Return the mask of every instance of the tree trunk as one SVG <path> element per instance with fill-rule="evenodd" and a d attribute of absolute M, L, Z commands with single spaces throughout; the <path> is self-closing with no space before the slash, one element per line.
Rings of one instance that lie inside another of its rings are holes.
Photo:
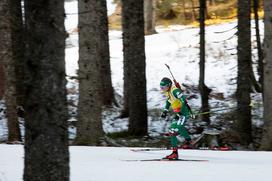
<path fill-rule="evenodd" d="M 0 99 L 2 99 L 4 95 L 4 68 L 3 61 L 0 61 Z M 0 53 L 2 54 L 1 51 Z"/>
<path fill-rule="evenodd" d="M 124 68 L 123 69 L 124 73 L 124 77 L 123 94 L 123 108 L 121 112 L 120 118 L 127 118 L 129 115 L 129 74 L 130 76 L 128 65 L 128 63 L 125 59 L 123 64 Z"/>
<path fill-rule="evenodd" d="M 237 120 L 235 123 L 235 128 L 237 132 L 240 136 L 240 140 L 242 144 L 247 145 L 252 142 L 251 127 L 252 126 L 251 119 L 251 109 L 250 105 L 251 99 L 250 97 L 251 87 L 252 77 L 251 70 L 252 72 L 251 59 L 251 42 L 250 9 L 250 0 L 238 0 L 238 45 L 237 49 L 238 53 L 238 67 L 237 90 L 236 94 L 237 98 Z"/>
<path fill-rule="evenodd" d="M 192 13 L 192 19 L 193 21 L 196 20 L 196 14 L 195 9 L 194 0 L 189 0 L 191 1 Z"/>
<path fill-rule="evenodd" d="M 271 22 L 272 16 L 272 1 L 270 0 L 264 0 L 264 22 L 265 26 L 264 41 L 264 84 L 263 92 L 264 99 L 264 114 L 263 116 L 264 120 L 263 135 L 262 139 L 261 148 L 263 150 L 272 151 L 272 98 L 272 90 L 271 92 L 272 86 L 272 36 L 272 20 Z"/>
<path fill-rule="evenodd" d="M 120 118 L 125 118 L 129 117 L 129 86 L 130 82 L 129 82 L 130 80 L 129 75 L 130 77 L 129 62 L 125 59 L 124 58 L 123 69 L 124 73 L 122 74 L 124 74 L 124 78 L 123 93 L 123 108 L 121 112 Z M 123 13 L 123 9 L 122 0 L 121 1 L 121 6 L 122 6 L 121 8 L 122 12 L 120 13 Z M 124 33 L 124 24 L 123 19 L 125 18 L 121 17 L 123 18 L 122 20 L 123 26 L 122 24 L 123 30 Z M 124 53 L 124 48 L 123 51 Z"/>
<path fill-rule="evenodd" d="M 26 41 L 26 74 L 25 85 L 27 94 L 27 98 L 25 104 L 25 154 L 24 181 L 31 181 L 36 180 L 43 181 L 54 180 L 69 181 L 69 160 L 67 123 L 68 115 L 66 95 L 65 62 L 64 52 L 65 46 L 65 36 L 66 36 L 64 24 L 64 0 L 34 0 L 25 0 Z"/>
<path fill-rule="evenodd" d="M 155 17 L 156 19 L 155 15 L 156 1 L 154 0 L 144 0 L 144 11 L 145 27 L 145 34 L 147 35 L 154 34 L 156 33 L 155 26 Z"/>
<path fill-rule="evenodd" d="M 200 8 L 199 7 L 199 12 L 200 32 L 200 62 L 199 64 L 200 68 L 199 87 L 200 92 L 201 96 L 201 112 L 208 112 L 210 111 L 209 104 L 209 95 L 211 91 L 211 89 L 206 86 L 205 83 L 205 24 L 206 0 L 199 0 Z M 201 117 L 202 121 L 206 122 L 209 126 L 210 122 L 210 114 L 203 114 Z"/>
<path fill-rule="evenodd" d="M 256 37 L 257 44 L 258 56 L 258 70 L 259 80 L 259 84 L 260 84 L 262 88 L 263 86 L 263 52 L 262 48 L 260 35 L 259 22 L 259 17 L 258 13 L 259 5 L 259 0 L 253 0 L 253 7 L 255 23 Z"/>
<path fill-rule="evenodd" d="M 205 2 L 205 13 L 206 19 L 210 19 L 209 13 L 208 9 L 207 2 Z M 205 1 L 206 1 L 207 0 L 205 0 Z"/>
<path fill-rule="evenodd" d="M 147 114 L 146 91 L 145 63 L 145 51 L 144 28 L 144 23 L 143 0 L 122 0 L 122 18 L 123 38 L 123 42 L 124 62 L 127 66 L 127 71 L 129 74 L 127 81 L 128 90 L 129 116 L 129 132 L 133 135 L 142 136 L 147 134 Z"/>
<path fill-rule="evenodd" d="M 260 92 L 258 93 L 262 92 L 261 84 L 257 81 L 254 73 L 252 64 L 252 60 L 251 58 L 250 67 L 250 76 L 251 80 L 252 92 Z M 258 32 L 256 31 L 256 35 L 259 34 L 259 30 Z M 259 28 L 257 28 L 258 24 L 257 22 L 256 30 Z M 258 52 L 258 56 L 259 54 L 261 52 Z M 260 38 L 259 36 L 259 40 L 260 42 Z M 250 9 L 251 11 L 251 8 Z M 258 37 L 257 38 L 258 40 Z M 257 44 L 258 46 L 258 43 Z M 260 44 L 259 45 L 260 47 Z"/>
<path fill-rule="evenodd" d="M 187 20 L 188 18 L 186 11 L 186 4 L 185 0 L 182 0 L 182 7 L 184 19 Z"/>
<path fill-rule="evenodd" d="M 213 0 L 208 0 L 209 4 L 209 6 L 213 6 L 215 3 L 215 1 Z"/>
<path fill-rule="evenodd" d="M 84 145 L 100 145 L 100 140 L 104 134 L 102 126 L 101 113 L 101 108 L 102 104 L 101 95 L 102 86 L 100 78 L 101 73 L 100 70 L 101 47 L 105 45 L 103 41 L 101 41 L 101 32 L 103 29 L 101 26 L 103 20 L 99 18 L 101 18 L 101 0 L 96 0 L 90 1 L 80 0 L 78 6 L 80 12 L 89 12 L 79 14 L 79 72 L 79 92 L 78 115 L 77 134 L 75 144 Z"/>
<path fill-rule="evenodd" d="M 123 61 L 123 72 L 124 76 L 123 80 L 124 78 L 123 93 L 123 108 L 121 112 L 120 118 L 127 118 L 129 115 L 129 78 L 130 72 L 128 71 L 130 71 L 128 67 L 129 66 L 129 62 L 125 59 Z M 122 0 L 121 1 L 121 12 L 123 8 L 122 1 Z M 123 27 L 125 26 L 123 25 L 122 25 Z M 123 24 L 123 19 L 122 22 Z M 123 30 L 124 32 L 124 27 Z M 123 51 L 124 53 L 124 50 Z"/>
<path fill-rule="evenodd" d="M 8 122 L 8 142 L 21 141 L 21 137 L 20 132 L 18 119 L 16 109 L 16 83 L 15 64 L 15 60 L 13 52 L 13 44 L 12 40 L 13 30 L 13 26 L 12 25 L 14 17 L 12 17 L 11 11 L 12 7 L 8 1 L 4 0 L 0 6 L 1 10 L 0 11 L 0 23 L 1 21 L 0 28 L 0 33 L 3 35 L 1 39 L 0 49 L 1 57 L 3 61 L 4 69 L 5 94 L 6 115 Z"/>
<path fill-rule="evenodd" d="M 109 44 L 108 27 L 107 6 L 106 0 L 99 0 L 101 1 L 97 1 L 97 11 L 98 17 L 97 21 L 100 31 L 98 31 L 98 35 L 97 36 L 100 46 L 97 47 L 99 53 L 100 51 L 100 56 L 96 57 L 100 60 L 97 61 L 100 62 L 101 66 L 101 75 L 102 89 L 101 93 L 102 99 L 102 104 L 106 106 L 112 106 L 112 102 L 113 103 L 117 104 L 114 98 L 114 92 L 112 84 L 111 75 L 110 59 Z"/>
<path fill-rule="evenodd" d="M 12 42 L 13 56 L 15 60 L 15 64 L 16 82 L 16 99 L 17 105 L 23 106 L 24 105 L 25 95 L 25 91 L 23 86 L 24 78 L 24 65 L 25 61 L 24 54 L 25 50 L 24 45 L 25 47 L 24 38 L 24 30 L 22 13 L 22 9 L 21 0 L 12 0 L 14 1 L 10 1 L 10 6 L 12 17 L 11 26 L 12 24 Z"/>

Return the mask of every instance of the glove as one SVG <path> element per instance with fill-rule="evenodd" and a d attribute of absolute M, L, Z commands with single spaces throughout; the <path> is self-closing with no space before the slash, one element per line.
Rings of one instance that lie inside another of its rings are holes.
<path fill-rule="evenodd" d="M 168 113 L 168 110 L 164 110 L 161 115 L 161 118 L 166 118 Z"/>
<path fill-rule="evenodd" d="M 181 116 L 179 113 L 177 113 L 174 118 L 175 120 L 179 120 Z"/>

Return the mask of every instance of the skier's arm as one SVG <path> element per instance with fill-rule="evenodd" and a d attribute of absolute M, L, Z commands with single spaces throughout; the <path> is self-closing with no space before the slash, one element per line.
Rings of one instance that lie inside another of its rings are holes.
<path fill-rule="evenodd" d="M 180 101 L 185 102 L 186 98 L 186 95 L 182 94 L 181 90 L 179 89 L 177 89 L 173 91 L 173 96 L 174 94 L 175 98 L 180 99 Z"/>
<path fill-rule="evenodd" d="M 169 110 L 171 104 L 170 104 L 168 100 L 167 99 L 166 104 L 163 111 L 161 115 L 161 118 L 166 118 L 167 114 L 168 114 L 168 110 Z"/>
<path fill-rule="evenodd" d="M 171 105 L 167 99 L 164 109 L 165 110 L 169 110 L 169 109 Z"/>

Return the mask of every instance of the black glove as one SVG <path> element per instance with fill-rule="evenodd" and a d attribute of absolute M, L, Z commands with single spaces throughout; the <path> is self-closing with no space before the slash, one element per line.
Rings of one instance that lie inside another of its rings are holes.
<path fill-rule="evenodd" d="M 175 120 L 179 120 L 181 116 L 179 113 L 177 113 L 174 118 Z"/>
<path fill-rule="evenodd" d="M 168 113 L 168 110 L 164 110 L 161 115 L 161 118 L 166 118 Z"/>

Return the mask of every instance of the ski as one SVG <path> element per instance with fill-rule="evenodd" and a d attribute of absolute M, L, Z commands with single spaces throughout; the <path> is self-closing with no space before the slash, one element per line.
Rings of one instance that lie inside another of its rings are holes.
<path fill-rule="evenodd" d="M 205 147 L 189 148 L 180 148 L 180 147 L 177 149 L 182 150 L 205 150 L 220 151 L 230 151 L 233 150 L 229 147 Z M 160 148 L 143 148 L 135 149 L 131 149 L 131 151 L 136 152 L 155 151 L 170 150 L 172 149 L 169 148 L 164 147 Z"/>
<path fill-rule="evenodd" d="M 165 150 L 169 150 L 171 149 L 167 148 L 161 147 L 163 148 L 143 148 L 135 149 L 131 149 L 131 151 L 136 152 L 152 151 L 158 151 Z"/>
<path fill-rule="evenodd" d="M 191 159 L 177 159 L 169 160 L 171 159 L 166 159 L 160 158 L 162 159 L 158 158 L 160 159 L 145 159 L 131 160 L 122 160 L 125 161 L 152 161 L 150 162 L 155 161 L 171 161 L 169 162 L 181 161 L 196 162 L 208 162 L 208 160 Z"/>

